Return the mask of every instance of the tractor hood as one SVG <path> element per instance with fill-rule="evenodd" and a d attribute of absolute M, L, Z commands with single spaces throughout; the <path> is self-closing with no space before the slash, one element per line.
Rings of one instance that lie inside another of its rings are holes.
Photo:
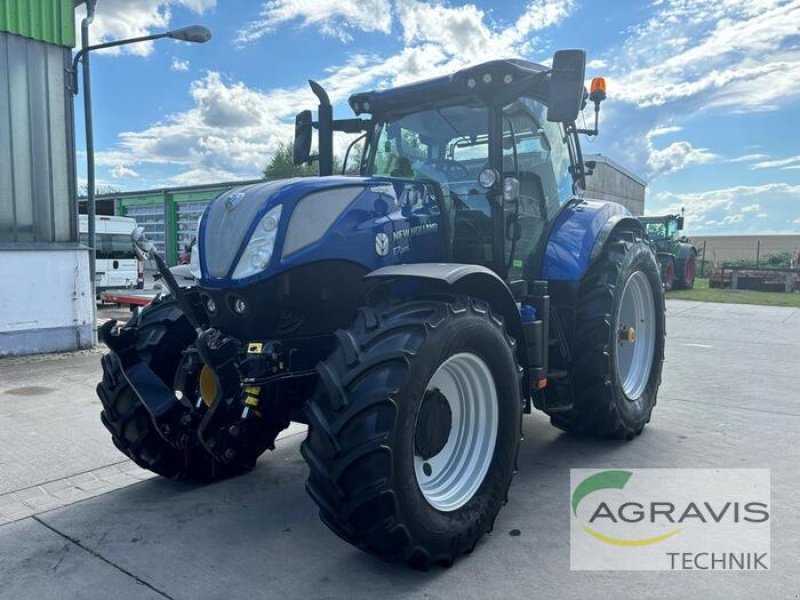
<path fill-rule="evenodd" d="M 315 177 L 276 180 L 233 189 L 218 196 L 206 209 L 201 219 L 198 234 L 198 261 L 194 271 L 200 270 L 200 280 L 212 285 L 216 282 L 252 280 L 287 256 L 297 253 L 320 239 L 343 212 L 368 188 L 380 182 L 358 177 Z"/>

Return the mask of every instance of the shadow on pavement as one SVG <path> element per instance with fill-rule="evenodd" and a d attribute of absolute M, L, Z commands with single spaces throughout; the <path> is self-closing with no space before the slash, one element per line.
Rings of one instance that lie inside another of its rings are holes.
<path fill-rule="evenodd" d="M 509 505 L 500 513 L 494 532 L 452 569 L 418 573 L 400 565 L 388 565 L 340 541 L 319 522 L 315 507 L 303 488 L 307 469 L 299 452 L 300 435 L 284 440 L 275 452 L 265 455 L 251 474 L 209 486 L 154 479 L 87 502 L 40 516 L 43 521 L 173 597 L 195 597 L 199 590 L 212 597 L 218 594 L 242 595 L 268 590 L 270 595 L 333 597 L 417 592 L 449 586 L 456 577 L 460 588 L 469 579 L 480 587 L 490 575 L 495 594 L 513 581 L 513 571 L 526 559 L 520 552 L 557 557 L 562 566 L 568 561 L 568 465 L 590 466 L 612 464 L 623 459 L 630 444 L 587 440 L 560 433 L 541 418 L 527 417 L 518 473 L 511 490 Z M 489 566 L 511 570 L 506 578 L 482 572 Z M 464 597 L 486 597 L 486 590 L 464 589 Z M 663 434 L 650 430 L 649 443 Z M 512 528 L 519 531 L 513 538 L 508 534 Z"/>

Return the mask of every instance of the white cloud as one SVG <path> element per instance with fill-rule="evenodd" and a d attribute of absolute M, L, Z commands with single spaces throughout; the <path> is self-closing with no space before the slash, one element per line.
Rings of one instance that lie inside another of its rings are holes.
<path fill-rule="evenodd" d="M 590 70 L 595 69 L 593 70 L 605 69 L 609 64 L 607 60 L 601 59 L 592 59 L 587 62 L 586 68 Z"/>
<path fill-rule="evenodd" d="M 482 11 L 471 5 L 452 7 L 439 3 L 431 5 L 411 0 L 395 0 L 395 11 L 384 12 L 388 19 L 375 21 L 375 14 L 383 2 L 334 2 L 301 0 L 297 2 L 269 1 L 263 5 L 260 26 L 240 31 L 240 42 L 257 39 L 279 24 L 297 21 L 301 27 L 316 27 L 325 33 L 341 37 L 356 29 L 375 27 L 390 29 L 393 18 L 402 25 L 406 46 L 390 56 L 352 53 L 344 64 L 327 67 L 321 80 L 333 103 L 341 103 L 355 91 L 401 84 L 454 71 L 466 63 L 519 54 L 541 29 L 560 22 L 572 8 L 572 0 L 546 0 L 529 3 L 513 24 L 498 26 Z M 257 177 L 278 145 L 292 137 L 293 117 L 298 111 L 317 104 L 307 85 L 261 91 L 237 81 L 226 80 L 219 73 L 210 72 L 190 86 L 193 108 L 164 119 L 141 131 L 122 132 L 116 147 L 97 154 L 98 165 L 167 164 L 180 171 L 167 184 Z M 342 152 L 347 141 L 346 136 L 336 136 L 335 151 Z M 469 36 L 485 41 L 486 47 L 477 46 Z M 428 22 L 428 18 L 436 20 L 435 27 Z"/>
<path fill-rule="evenodd" d="M 671 133 L 679 132 L 683 128 L 676 126 L 659 126 L 647 132 L 645 136 L 645 144 L 648 155 L 647 162 L 650 177 L 653 178 L 678 171 L 693 164 L 702 164 L 717 160 L 719 156 L 705 148 L 695 148 L 689 141 L 676 141 L 663 148 L 656 148 L 653 142 L 653 138 Z"/>
<path fill-rule="evenodd" d="M 252 42 L 272 32 L 280 25 L 298 20 L 302 27 L 316 26 L 323 34 L 338 38 L 343 41 L 350 41 L 352 37 L 351 32 L 357 30 L 368 32 L 380 32 L 388 34 L 392 25 L 391 6 L 389 0 L 362 0 L 358 1 L 338 0 L 273 0 L 263 3 L 259 18 L 243 27 L 237 34 L 236 42 L 242 44 Z"/>
<path fill-rule="evenodd" d="M 800 76 L 800 58 L 791 42 L 797 36 L 800 19 L 800 1 L 766 0 L 757 3 L 750 0 L 707 0 L 701 3 L 682 0 L 668 0 L 658 3 L 658 11 L 644 24 L 633 29 L 623 48 L 613 79 L 616 98 L 642 107 L 663 105 L 690 98 L 698 98 L 702 106 L 741 110 L 766 110 L 795 100 L 800 92 L 794 83 Z"/>
<path fill-rule="evenodd" d="M 657 213 L 673 213 L 685 208 L 687 227 L 691 234 L 718 233 L 800 233 L 800 218 L 794 221 L 787 220 L 787 215 L 798 215 L 797 200 L 800 195 L 800 185 L 792 185 L 784 183 L 772 183 L 759 186 L 735 186 L 727 188 L 700 192 L 678 194 L 670 192 L 661 192 L 648 200 L 648 212 Z"/>
<path fill-rule="evenodd" d="M 740 213 L 733 215 L 729 215 L 723 218 L 719 223 L 721 226 L 732 225 L 740 223 L 744 221 L 745 215 Z"/>
<path fill-rule="evenodd" d="M 636 172 L 657 174 L 676 171 L 688 162 L 736 162 L 751 163 L 769 160 L 770 156 L 759 156 L 765 151 L 743 148 L 741 157 L 709 156 L 718 152 L 715 147 L 700 149 L 691 132 L 706 128 L 704 123 L 688 124 L 692 118 L 722 113 L 749 113 L 796 105 L 800 98 L 800 88 L 795 83 L 800 77 L 800 58 L 797 24 L 800 20 L 800 0 L 703 0 L 659 0 L 651 3 L 650 19 L 625 31 L 622 46 L 603 49 L 603 56 L 609 63 L 606 75 L 610 101 L 603 111 L 601 130 L 611 134 L 609 141 L 603 140 L 604 151 L 627 164 Z M 668 128 L 685 126 L 684 141 L 670 146 L 663 140 L 654 147 L 658 134 L 678 133 Z"/>
<path fill-rule="evenodd" d="M 752 162 L 762 160 L 769 158 L 769 155 L 761 153 L 751 153 L 728 159 L 728 162 L 734 162 L 732 163 L 741 162 Z"/>
<path fill-rule="evenodd" d="M 191 84 L 190 91 L 194 106 L 187 111 L 173 115 L 141 131 L 122 131 L 116 148 L 97 153 L 97 163 L 101 166 L 123 165 L 128 168 L 142 164 L 172 165 L 179 173 L 165 183 L 180 185 L 191 181 L 196 183 L 257 177 L 279 142 L 286 141 L 292 135 L 293 127 L 287 120 L 303 106 L 312 103 L 310 92 L 301 89 L 291 90 L 278 89 L 265 93 L 249 88 L 240 82 L 225 80 L 219 73 L 211 72 Z"/>
<path fill-rule="evenodd" d="M 646 135 L 650 138 L 668 134 L 673 133 L 679 132 L 683 130 L 683 128 L 679 126 L 659 126 L 649 131 Z"/>
<path fill-rule="evenodd" d="M 189 60 L 182 59 L 176 58 L 178 57 L 173 57 L 171 65 L 171 71 L 182 72 L 189 71 L 190 67 L 190 63 Z"/>
<path fill-rule="evenodd" d="M 184 5 L 187 8 L 201 15 L 208 11 L 212 9 L 216 6 L 217 0 L 178 0 L 180 4 Z"/>
<path fill-rule="evenodd" d="M 557 24 L 568 16 L 573 7 L 573 0 L 546 0 L 528 3 L 524 10 L 514 23 L 507 27 L 497 27 L 492 23 L 484 10 L 473 4 L 451 6 L 441 3 L 431 3 L 414 0 L 396 0 L 397 16 L 403 30 L 403 38 L 407 45 L 432 43 L 439 46 L 452 57 L 461 57 L 462 63 L 501 57 L 516 56 L 532 50 L 533 34 Z"/>
<path fill-rule="evenodd" d="M 486 56 L 516 56 L 531 48 L 532 34 L 557 24 L 570 14 L 575 0 L 536 0 L 528 3 L 515 22 L 505 27 L 496 25 L 482 8 L 470 3 L 453 6 L 443 1 L 425 2 L 413 0 L 271 0 L 263 3 L 259 17 L 239 30 L 236 40 L 240 45 L 252 42 L 272 32 L 280 25 L 295 22 L 301 27 L 316 27 L 322 34 L 350 42 L 353 31 L 391 33 L 394 23 L 399 25 L 406 48 L 429 44 L 437 46 L 452 58 L 460 57 L 459 64 L 465 64 Z"/>
<path fill-rule="evenodd" d="M 216 0 L 137 0 L 133 2 L 129 0 L 101 0 L 97 5 L 94 21 L 89 28 L 91 45 L 114 40 L 145 36 L 156 32 L 168 30 L 171 24 L 172 14 L 171 8 L 176 5 L 181 5 L 198 14 L 202 14 L 216 6 Z M 142 56 L 151 55 L 155 43 L 148 41 L 100 51 L 109 54 L 127 53 Z M 76 39 L 80 41 L 80 24 L 85 14 L 85 8 L 79 6 L 76 10 Z"/>
<path fill-rule="evenodd" d="M 111 171 L 111 174 L 114 179 L 135 178 L 139 177 L 139 175 L 136 171 L 121 164 L 117 164 Z"/>
<path fill-rule="evenodd" d="M 757 169 L 781 168 L 783 169 L 800 168 L 800 155 L 796 155 L 796 156 L 780 159 L 756 162 L 750 168 Z"/>

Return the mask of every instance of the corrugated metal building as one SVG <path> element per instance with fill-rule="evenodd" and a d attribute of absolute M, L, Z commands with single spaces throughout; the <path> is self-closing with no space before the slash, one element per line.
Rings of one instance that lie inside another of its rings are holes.
<path fill-rule="evenodd" d="M 92 339 L 91 307 L 87 250 L 77 243 L 77 212 L 74 194 L 75 180 L 72 97 L 69 78 L 71 49 L 74 45 L 74 19 L 73 0 L 0 0 L 0 282 L 0 355 L 73 349 L 88 346 Z"/>
<path fill-rule="evenodd" d="M 647 182 L 618 163 L 601 154 L 584 155 L 585 161 L 595 161 L 596 166 L 592 175 L 587 177 L 585 197 L 616 202 L 623 205 L 635 216 L 640 216 L 644 214 L 645 197 Z"/>

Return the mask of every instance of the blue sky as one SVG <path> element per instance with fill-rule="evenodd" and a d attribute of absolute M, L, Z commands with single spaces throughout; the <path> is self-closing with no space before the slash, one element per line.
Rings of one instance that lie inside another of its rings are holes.
<path fill-rule="evenodd" d="M 339 117 L 352 116 L 345 102 L 351 93 L 430 77 L 493 58 L 517 56 L 546 63 L 558 48 L 582 47 L 588 51 L 587 77 L 606 76 L 609 99 L 602 105 L 600 137 L 584 144 L 584 152 L 602 152 L 648 180 L 647 212 L 687 210 L 688 233 L 799 233 L 800 223 L 800 0 L 557 0 L 460 2 L 399 0 L 98 0 L 93 41 L 142 35 L 194 23 L 206 24 L 215 35 L 209 44 L 197 45 L 164 40 L 94 55 L 92 64 L 99 183 L 129 190 L 259 177 L 274 148 L 292 136 L 294 114 L 317 103 L 305 83 L 310 77 L 326 84 Z M 77 103 L 78 149 L 83 149 L 82 114 Z M 86 170 L 79 153 L 79 179 Z"/>

